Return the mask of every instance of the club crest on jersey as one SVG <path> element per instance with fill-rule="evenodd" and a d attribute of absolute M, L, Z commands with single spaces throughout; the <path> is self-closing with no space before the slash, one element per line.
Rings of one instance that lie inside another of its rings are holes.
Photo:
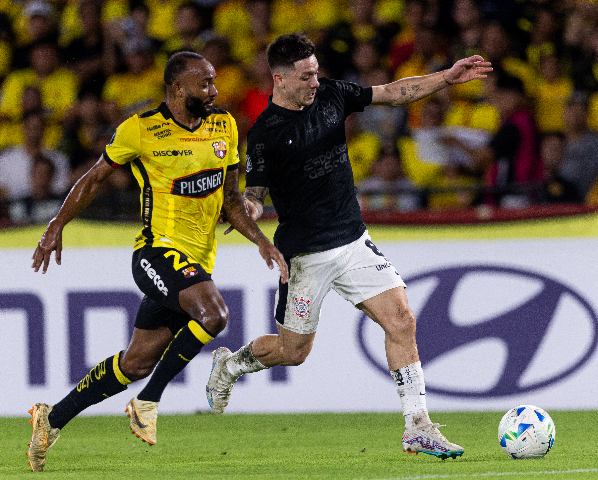
<path fill-rule="evenodd" d="M 214 149 L 214 152 L 217 157 L 221 159 L 225 157 L 227 151 L 226 148 L 226 142 L 224 141 L 220 141 L 216 142 L 213 142 L 212 145 Z"/>
<path fill-rule="evenodd" d="M 310 300 L 305 300 L 303 296 L 302 296 L 298 298 L 296 296 L 294 299 L 295 303 L 294 307 L 294 311 L 296 315 L 302 318 L 308 315 L 309 314 L 309 310 L 308 306 L 310 302 Z"/>
<path fill-rule="evenodd" d="M 194 266 L 189 266 L 183 270 L 183 273 L 186 278 L 190 278 L 198 274 L 198 272 L 195 268 Z"/>

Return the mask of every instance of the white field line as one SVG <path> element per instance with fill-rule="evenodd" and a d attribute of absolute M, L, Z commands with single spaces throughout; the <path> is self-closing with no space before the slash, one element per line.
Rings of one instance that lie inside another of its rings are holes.
<path fill-rule="evenodd" d="M 568 474 L 598 472 L 598 468 L 593 469 L 578 469 L 526 472 L 490 472 L 484 473 L 462 474 L 432 475 L 428 475 L 401 477 L 396 477 L 384 479 L 375 479 L 378 480 L 419 480 L 442 479 L 465 478 L 494 477 L 499 477 L 511 475 L 526 475 L 524 476 L 539 475 Z"/>

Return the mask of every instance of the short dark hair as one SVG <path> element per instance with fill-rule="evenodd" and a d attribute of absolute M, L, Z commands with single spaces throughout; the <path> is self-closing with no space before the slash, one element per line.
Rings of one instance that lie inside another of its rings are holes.
<path fill-rule="evenodd" d="M 187 66 L 188 60 L 204 60 L 205 58 L 201 55 L 194 52 L 186 51 L 181 51 L 172 55 L 167 62 L 164 72 L 164 80 L 166 85 L 172 85 L 179 75 L 187 70 Z"/>
<path fill-rule="evenodd" d="M 315 54 L 315 46 L 313 42 L 305 36 L 297 33 L 283 35 L 278 37 L 268 46 L 266 51 L 267 55 L 268 63 L 272 72 L 277 68 L 284 67 L 294 69 L 294 62 L 308 58 Z"/>

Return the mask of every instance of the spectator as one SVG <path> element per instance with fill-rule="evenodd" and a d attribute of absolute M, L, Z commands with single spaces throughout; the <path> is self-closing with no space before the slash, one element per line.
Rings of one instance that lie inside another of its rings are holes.
<path fill-rule="evenodd" d="M 33 0 L 27 4 L 23 11 L 23 16 L 26 20 L 25 24 L 26 26 L 21 45 L 16 48 L 13 55 L 13 70 L 27 68 L 31 66 L 31 49 L 37 44 L 44 42 L 51 43 L 58 46 L 58 32 L 56 23 L 54 17 L 54 10 L 51 4 L 40 0 Z"/>
<path fill-rule="evenodd" d="M 418 188 L 430 190 L 427 200 L 427 206 L 434 209 L 461 208 L 470 205 L 474 199 L 473 193 L 478 182 L 470 173 L 472 169 L 472 159 L 459 146 L 463 145 L 464 149 L 484 148 L 490 138 L 487 131 L 462 127 L 446 127 L 443 122 L 446 117 L 447 105 L 437 94 L 423 106 L 422 127 L 413 130 L 410 137 L 402 137 L 398 143 L 404 171 Z"/>
<path fill-rule="evenodd" d="M 523 83 L 519 78 L 495 70 L 495 86 L 491 89 L 490 100 L 499 109 L 501 116 L 501 126 L 487 146 L 482 148 L 471 148 L 462 142 L 452 141 L 452 145 L 462 149 L 474 160 L 472 173 L 485 176 L 485 184 L 493 192 L 482 199 L 485 203 L 498 205 L 508 208 L 520 208 L 529 205 L 531 201 L 528 192 L 543 179 L 543 167 L 539 152 L 539 136 L 536 124 L 525 94 Z"/>
<path fill-rule="evenodd" d="M 353 114 L 345 119 L 345 132 L 347 143 L 348 152 L 352 168 L 354 180 L 356 185 L 369 175 L 372 164 L 378 156 L 382 146 L 380 139 L 375 135 L 369 132 L 360 131 L 358 117 Z"/>
<path fill-rule="evenodd" d="M 563 132 L 549 132 L 544 135 L 541 142 L 541 154 L 544 166 L 544 181 L 541 188 L 541 201 L 544 203 L 577 203 L 583 201 L 583 197 L 579 195 L 575 186 L 561 176 L 560 172 L 565 156 L 565 138 Z"/>
<path fill-rule="evenodd" d="M 69 179 L 69 165 L 66 156 L 55 150 L 44 148 L 42 144 L 44 133 L 44 120 L 41 112 L 29 112 L 23 120 L 23 131 L 24 145 L 7 149 L 0 154 L 0 187 L 5 193 L 7 199 L 11 201 L 24 199 L 33 195 L 32 171 L 35 161 L 42 157 L 50 160 L 55 167 L 55 175 L 51 184 L 51 194 L 59 196 L 63 195 L 67 190 Z"/>
<path fill-rule="evenodd" d="M 119 124 L 127 118 L 137 113 L 141 113 L 158 106 L 164 99 L 163 74 L 154 64 L 154 56 L 151 49 L 151 43 L 147 37 L 133 37 L 126 40 L 124 53 L 127 71 L 111 75 L 107 80 L 102 95 L 103 100 L 107 103 L 108 117 L 112 125 Z"/>
<path fill-rule="evenodd" d="M 251 77 L 252 85 L 245 94 L 241 102 L 241 106 L 242 118 L 238 125 L 239 129 L 239 138 L 245 138 L 247 131 L 253 124 L 261 112 L 267 107 L 269 96 L 272 95 L 273 87 L 273 80 L 270 71 L 265 50 L 262 50 L 256 54 L 251 71 Z"/>
<path fill-rule="evenodd" d="M 575 186 L 579 195 L 584 199 L 598 177 L 598 135 L 588 128 L 588 99 L 584 94 L 575 93 L 570 99 L 565 110 L 565 153 L 563 162 L 560 169 L 561 176 Z"/>
<path fill-rule="evenodd" d="M 176 34 L 165 41 L 161 52 L 166 57 L 160 60 L 165 64 L 168 58 L 175 52 L 184 50 L 198 52 L 205 46 L 206 41 L 213 37 L 213 32 L 207 28 L 206 20 L 201 8 L 196 2 L 189 1 L 181 4 L 178 8 L 175 19 Z"/>
<path fill-rule="evenodd" d="M 35 87 L 39 89 L 47 122 L 47 131 L 46 141 L 49 146 L 54 148 L 58 145 L 61 135 L 61 125 L 65 112 L 75 101 L 78 88 L 78 83 L 76 75 L 61 66 L 56 44 L 44 42 L 31 47 L 31 68 L 24 69 L 15 71 L 8 76 L 2 88 L 0 107 L 0 114 L 14 122 L 19 120 L 23 114 L 22 105 L 23 93 L 27 87 Z"/>
<path fill-rule="evenodd" d="M 497 21 L 493 21 L 485 25 L 482 43 L 483 55 L 486 60 L 492 62 L 494 68 L 503 70 L 510 75 L 519 78 L 523 83 L 527 92 L 531 91 L 536 78 L 535 71 L 529 64 L 520 58 L 515 50 L 513 40 L 516 36 L 512 30 L 508 32 L 506 28 Z"/>
<path fill-rule="evenodd" d="M 444 48 L 444 45 L 436 31 L 428 27 L 422 27 L 415 32 L 415 49 L 413 54 L 410 59 L 402 64 L 395 74 L 394 79 L 425 75 L 441 70 L 447 66 L 448 60 L 447 53 Z M 408 124 L 410 128 L 416 128 L 421 125 L 422 117 L 422 110 L 423 106 L 428 99 L 425 98 L 417 102 L 409 104 L 407 108 L 408 114 Z"/>
<path fill-rule="evenodd" d="M 573 91 L 573 84 L 572 80 L 563 75 L 561 65 L 558 57 L 553 53 L 541 56 L 539 61 L 540 69 L 540 75 L 535 84 L 531 93 L 535 101 L 535 114 L 540 132 L 559 131 L 564 131 L 564 112 L 566 104 Z"/>
<path fill-rule="evenodd" d="M 402 168 L 400 153 L 391 145 L 387 145 L 382 151 L 371 167 L 371 175 L 358 184 L 360 206 L 365 209 L 371 210 L 390 209 L 405 212 L 413 211 L 422 207 L 422 194 L 413 183 L 405 175 Z"/>
<path fill-rule="evenodd" d="M 231 45 L 231 55 L 234 60 L 241 62 L 250 70 L 254 57 L 270 43 L 274 38 L 271 27 L 271 4 L 266 0 L 235 0 L 221 3 L 214 12 L 214 28 L 218 35 L 224 35 L 229 37 Z"/>
<path fill-rule="evenodd" d="M 59 211 L 62 203 L 62 197 L 52 192 L 52 184 L 55 174 L 56 168 L 51 160 L 41 154 L 33 162 L 31 169 L 29 181 L 31 186 L 31 194 L 24 198 L 13 202 L 10 206 L 10 220 L 17 224 L 36 223 L 42 223 L 47 222 L 53 218 Z"/>
<path fill-rule="evenodd" d="M 81 87 L 87 91 L 92 91 L 99 96 L 102 91 L 105 80 L 105 62 L 104 41 L 101 17 L 101 3 L 97 0 L 82 0 L 79 4 L 79 12 L 82 28 L 82 35 L 69 43 L 63 51 L 63 58 L 67 67 L 77 75 Z"/>
<path fill-rule="evenodd" d="M 214 67 L 218 76 L 216 81 L 216 85 L 219 92 L 216 101 L 219 107 L 230 112 L 237 118 L 240 110 L 240 104 L 247 91 L 249 86 L 246 79 L 247 75 L 240 64 L 234 61 L 231 55 L 230 42 L 228 38 L 224 36 L 217 36 L 208 41 L 201 53 Z"/>
<path fill-rule="evenodd" d="M 60 145 L 60 150 L 68 156 L 72 173 L 70 184 L 73 185 L 79 177 L 89 169 L 89 159 L 95 163 L 99 157 L 95 148 L 97 140 L 110 125 L 105 117 L 102 102 L 95 92 L 83 92 L 79 95 L 78 101 L 68 113 L 63 131 L 63 135 Z"/>

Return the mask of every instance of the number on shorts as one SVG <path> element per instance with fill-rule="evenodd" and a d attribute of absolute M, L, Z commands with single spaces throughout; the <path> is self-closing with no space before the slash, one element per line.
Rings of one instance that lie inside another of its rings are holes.
<path fill-rule="evenodd" d="M 174 256 L 173 262 L 173 266 L 176 271 L 177 271 L 184 267 L 188 265 L 187 261 L 180 262 L 180 253 L 174 250 L 170 250 L 164 254 L 164 257 L 167 258 L 171 256 Z"/>
<path fill-rule="evenodd" d="M 384 257 L 384 254 L 381 253 L 373 243 L 371 240 L 367 239 L 365 242 L 366 246 L 370 248 L 375 254 L 379 256 Z"/>

